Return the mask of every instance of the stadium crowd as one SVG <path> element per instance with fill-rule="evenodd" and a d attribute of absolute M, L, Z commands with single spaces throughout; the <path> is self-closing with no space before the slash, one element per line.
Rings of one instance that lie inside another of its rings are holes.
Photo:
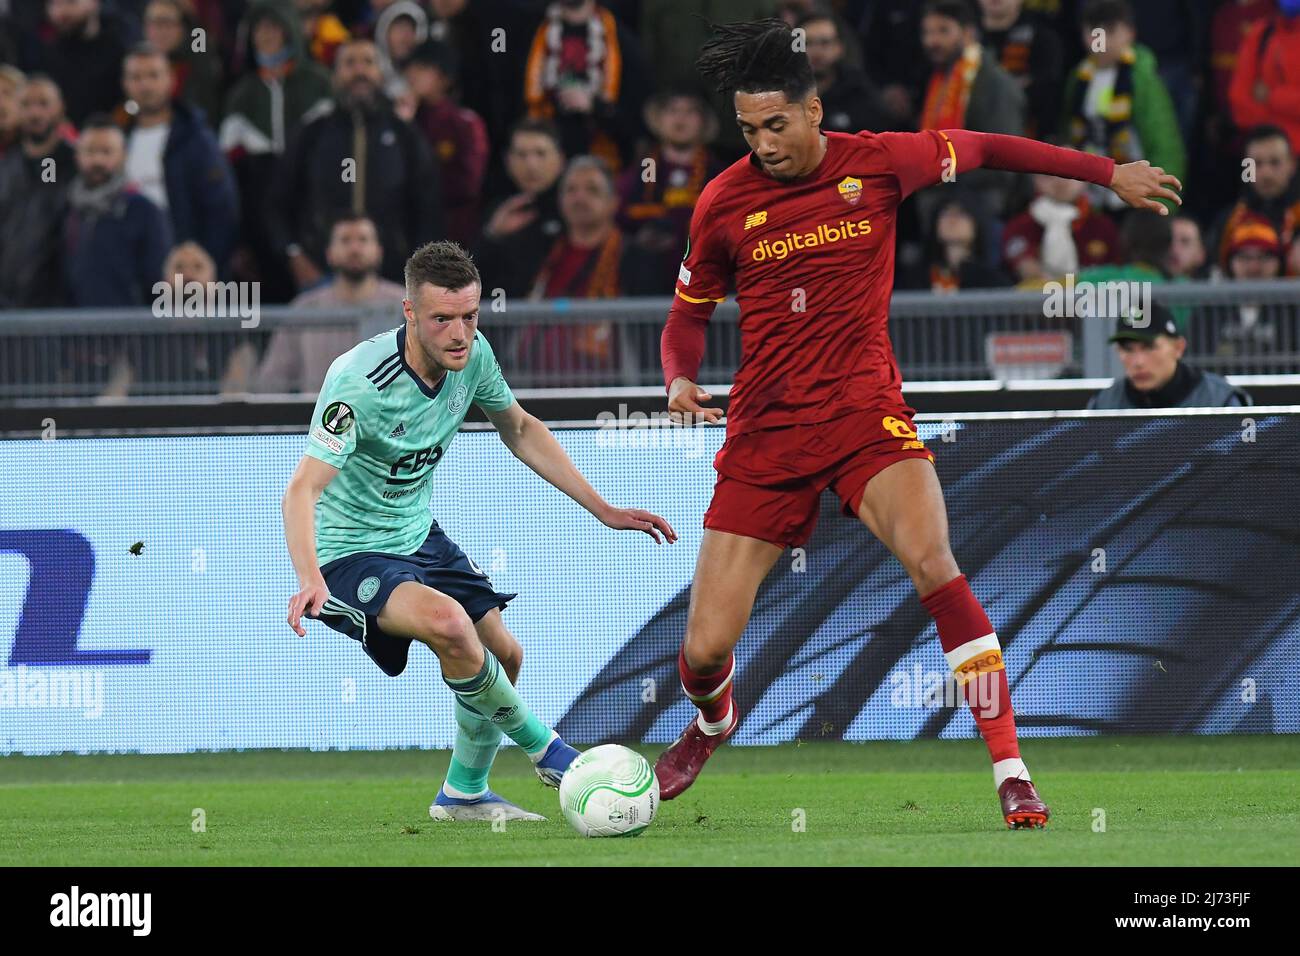
<path fill-rule="evenodd" d="M 694 203 L 710 178 L 746 151 L 726 99 L 704 86 L 693 65 L 708 23 L 776 15 L 802 29 L 830 131 L 967 129 L 1027 135 L 1128 161 L 1147 159 L 1183 180 L 1187 204 L 1170 217 L 1115 208 L 1113 195 L 1073 181 L 979 170 L 908 200 L 899 222 L 898 289 L 1026 288 L 1066 274 L 1137 277 L 1158 283 L 1191 278 L 1254 279 L 1300 274 L 1300 0 L 839 0 L 561 0 L 548 4 L 523 0 L 0 0 L 0 309 L 147 305 L 159 280 L 258 282 L 262 302 L 316 307 L 400 301 L 403 260 L 418 243 L 450 236 L 474 252 L 488 293 L 535 300 L 671 294 Z M 352 344 L 347 335 L 294 331 L 255 339 L 213 360 L 212 375 L 268 390 L 315 390 L 328 359 Z M 606 325 L 529 329 L 512 344 L 521 364 L 561 366 L 575 354 L 596 365 L 619 361 Z M 1283 316 L 1248 308 L 1220 334 L 1224 355 L 1273 348 Z"/>

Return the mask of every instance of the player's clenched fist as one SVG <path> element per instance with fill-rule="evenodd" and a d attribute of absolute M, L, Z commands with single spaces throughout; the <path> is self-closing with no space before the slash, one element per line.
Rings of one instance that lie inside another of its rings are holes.
<path fill-rule="evenodd" d="M 304 613 L 313 617 L 317 617 L 323 604 L 329 597 L 329 593 L 326 583 L 322 580 L 306 586 L 290 599 L 287 623 L 301 637 L 305 637 L 305 630 L 301 624 L 301 618 Z"/>
<path fill-rule="evenodd" d="M 712 395 L 702 388 L 684 377 L 677 377 L 671 384 L 668 399 L 668 408 L 674 422 L 689 424 L 696 424 L 702 420 L 715 425 L 721 420 L 723 412 L 720 407 L 703 407 L 700 403 L 712 399 Z"/>

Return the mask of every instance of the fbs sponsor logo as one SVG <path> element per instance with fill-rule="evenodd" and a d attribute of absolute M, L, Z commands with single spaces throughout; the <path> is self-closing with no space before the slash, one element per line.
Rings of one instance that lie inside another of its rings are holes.
<path fill-rule="evenodd" d="M 441 459 L 443 452 L 441 445 L 406 453 L 390 466 L 390 476 L 385 480 L 388 485 L 410 485 L 422 480 L 425 475 L 421 472 L 427 466 L 431 469 Z"/>
<path fill-rule="evenodd" d="M 838 224 L 821 223 L 815 231 L 798 233 L 788 232 L 783 238 L 771 240 L 763 239 L 756 243 L 751 252 L 752 261 L 761 262 L 771 259 L 778 261 L 786 259 L 791 253 L 867 236 L 873 231 L 869 217 L 858 220 L 840 220 Z"/>
<path fill-rule="evenodd" d="M 152 894 L 147 892 L 121 893 L 82 893 L 78 885 L 73 885 L 68 893 L 57 893 L 51 896 L 50 925 L 54 927 L 76 928 L 81 927 L 130 927 L 133 935 L 138 937 L 151 935 Z"/>
<path fill-rule="evenodd" d="M 1000 649 L 992 649 L 977 654 L 953 670 L 957 682 L 963 685 L 978 676 L 1004 670 L 1005 666 Z"/>

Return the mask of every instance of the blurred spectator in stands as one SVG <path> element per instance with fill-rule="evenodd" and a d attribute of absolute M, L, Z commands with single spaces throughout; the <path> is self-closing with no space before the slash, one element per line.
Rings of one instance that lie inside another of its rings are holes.
<path fill-rule="evenodd" d="M 428 39 L 429 19 L 428 14 L 422 6 L 412 0 L 402 0 L 387 7 L 377 19 L 373 38 L 380 56 L 380 64 L 383 71 L 385 89 L 391 98 L 395 98 L 404 85 L 402 81 L 402 70 L 415 49 Z"/>
<path fill-rule="evenodd" d="M 248 335 L 239 331 L 238 320 L 207 316 L 214 321 L 209 330 L 200 335 L 177 335 L 169 332 L 130 335 L 116 374 L 115 394 L 125 394 L 138 382 L 146 392 L 165 384 L 174 387 L 181 382 L 188 391 L 208 392 L 213 384 L 221 394 L 245 392 L 257 361 L 257 351 Z M 167 294 L 184 303 L 196 285 L 206 288 L 218 281 L 216 266 L 210 255 L 195 241 L 186 241 L 172 248 L 164 260 L 159 279 L 174 288 Z"/>
<path fill-rule="evenodd" d="M 846 32 L 841 21 L 830 13 L 818 13 L 807 17 L 798 24 L 805 30 L 806 48 L 824 110 L 822 129 L 854 133 L 864 130 L 878 131 L 894 128 L 882 102 L 880 91 L 861 69 L 850 65 L 846 59 Z"/>
<path fill-rule="evenodd" d="M 756 20 L 774 16 L 778 6 L 777 0 L 657 0 L 641 3 L 638 36 L 656 90 L 692 91 L 706 98 L 715 117 L 720 119 L 719 136 L 716 146 L 720 155 L 732 161 L 748 152 L 748 147 L 734 119 L 735 112 L 732 94 L 718 92 L 700 76 L 694 65 L 700 49 L 711 36 L 712 24 Z"/>
<path fill-rule="evenodd" d="M 1107 215 L 1093 208 L 1085 193 L 1085 184 L 1079 181 L 1035 174 L 1032 178 L 1036 195 L 1026 210 L 1009 221 L 1003 233 L 1002 246 L 1004 266 L 1017 280 L 1037 283 L 1075 273 L 1082 267 L 1116 262 L 1118 254 L 1118 233 L 1115 225 Z"/>
<path fill-rule="evenodd" d="M 20 137 L 20 115 L 19 98 L 26 81 L 22 72 L 8 64 L 0 63 L 0 157 L 6 155 L 10 149 L 18 144 Z"/>
<path fill-rule="evenodd" d="M 1203 0 L 1140 0 L 1130 5 L 1134 15 L 1134 30 L 1155 58 L 1158 73 L 1171 98 L 1182 142 L 1187 145 L 1198 134 L 1197 117 L 1207 58 L 1208 4 Z"/>
<path fill-rule="evenodd" d="M 219 274 L 224 274 L 238 233 L 238 197 L 233 175 L 213 133 L 191 105 L 172 98 L 173 83 L 170 60 L 158 50 L 143 43 L 131 49 L 123 63 L 123 85 L 128 99 L 125 107 L 126 177 L 152 202 L 167 213 L 175 241 L 195 240 L 215 259 Z"/>
<path fill-rule="evenodd" d="M 332 0 L 294 0 L 301 27 L 305 48 L 311 58 L 327 67 L 332 68 L 339 48 L 352 37 L 344 23 L 331 10 Z"/>
<path fill-rule="evenodd" d="M 1300 143 L 1300 0 L 1278 0 L 1278 11 L 1251 27 L 1239 48 L 1237 61 L 1229 91 L 1233 117 L 1239 128 L 1247 129 L 1265 124 L 1275 124 L 1284 130 L 1293 146 Z"/>
<path fill-rule="evenodd" d="M 1255 25 L 1271 17 L 1276 11 L 1276 0 L 1225 0 L 1214 13 L 1210 30 L 1209 62 L 1212 79 L 1213 101 L 1215 112 L 1228 115 L 1230 110 L 1230 88 L 1237 66 L 1242 43 Z"/>
<path fill-rule="evenodd" d="M 1300 226 L 1300 178 L 1297 174 L 1297 161 L 1292 141 L 1281 127 L 1265 124 L 1246 133 L 1244 146 L 1248 163 L 1243 167 L 1240 199 L 1220 216 L 1213 233 L 1216 259 L 1221 267 L 1226 269 L 1230 236 L 1238 223 L 1254 218 L 1263 218 L 1273 226 L 1284 244 L 1288 244 L 1297 233 Z"/>
<path fill-rule="evenodd" d="M 476 257 L 486 290 L 502 289 L 507 297 L 526 296 L 551 246 L 563 230 L 558 201 L 558 182 L 566 164 L 556 128 L 549 121 L 524 119 L 510 133 L 505 162 L 508 175 L 518 192 L 499 203 L 486 219 Z"/>
<path fill-rule="evenodd" d="M 1232 306 L 1233 317 L 1219 327 L 1215 354 L 1224 357 L 1256 357 L 1277 352 L 1279 346 L 1279 326 L 1294 325 L 1294 306 L 1286 304 L 1263 304 L 1248 301 Z M 1282 273 L 1284 248 L 1276 230 L 1267 220 L 1259 217 L 1250 217 L 1237 222 L 1227 237 L 1227 269 L 1229 278 L 1238 281 L 1255 281 L 1275 279 Z"/>
<path fill-rule="evenodd" d="M 966 289 L 1003 287 L 1012 283 L 1000 270 L 986 265 L 985 240 L 970 199 L 964 193 L 956 196 L 950 193 L 941 196 L 936 208 L 932 225 L 927 234 L 925 261 L 917 268 L 905 270 L 899 281 L 900 288 L 929 290 L 937 293 L 948 293 Z"/>
<path fill-rule="evenodd" d="M 565 231 L 554 243 L 535 279 L 530 298 L 535 300 L 565 298 L 599 299 L 646 293 L 637 284 L 646 280 L 615 221 L 618 203 L 615 183 L 606 165 L 597 157 L 581 156 L 570 161 L 560 181 L 559 200 Z M 518 335 L 515 352 L 518 368 L 544 373 L 572 373 L 580 377 L 581 372 L 616 369 L 634 358 L 630 350 L 619 342 L 620 327 L 610 322 L 584 323 L 567 322 L 561 325 L 528 327 Z"/>
<path fill-rule="evenodd" d="M 1218 210 L 1235 201 L 1242 153 L 1241 133 L 1234 125 L 1229 93 L 1242 42 L 1255 24 L 1272 16 L 1276 9 L 1276 0 L 1224 0 L 1214 13 L 1209 34 L 1208 56 L 1210 91 L 1200 136 L 1185 140 L 1190 148 L 1195 142 L 1200 146 L 1189 156 L 1197 184 L 1192 197 L 1201 210 Z"/>
<path fill-rule="evenodd" d="M 1182 361 L 1187 345 L 1183 326 L 1169 310 L 1153 302 L 1149 316 L 1133 313 L 1120 316 L 1110 340 L 1115 345 L 1126 373 L 1089 400 L 1088 408 L 1101 410 L 1178 407 L 1218 407 L 1247 406 L 1253 404 L 1249 395 L 1217 374 L 1195 368 Z"/>
<path fill-rule="evenodd" d="M 375 224 L 364 215 L 344 214 L 333 224 L 325 259 L 333 274 L 333 280 L 300 295 L 290 304 L 299 309 L 340 309 L 391 304 L 393 308 L 393 325 L 398 324 L 405 290 L 403 285 L 381 278 L 377 273 L 384 256 Z M 275 332 L 255 376 L 254 390 L 260 392 L 313 392 L 318 390 L 332 361 L 356 343 L 357 327 L 349 324 L 318 328 L 296 326 L 279 328 Z"/>
<path fill-rule="evenodd" d="M 172 96 L 202 111 L 205 122 L 214 129 L 220 119 L 222 80 L 220 51 L 205 40 L 203 51 L 194 51 L 192 32 L 197 26 L 187 0 L 149 0 L 144 11 L 143 24 L 145 41 L 166 55 L 171 63 L 173 82 Z"/>
<path fill-rule="evenodd" d="M 980 0 L 980 32 L 983 45 L 993 52 L 1002 68 L 1019 83 L 1026 96 L 1026 134 L 1042 138 L 1054 133 L 1058 124 L 1064 82 L 1065 54 L 1059 34 L 1042 18 L 1025 10 L 1023 0 Z"/>
<path fill-rule="evenodd" d="M 1169 261 L 1172 242 L 1172 229 L 1169 217 L 1146 210 L 1137 210 L 1123 219 L 1119 231 L 1119 255 L 1114 264 L 1092 266 L 1080 270 L 1079 281 L 1165 282 L 1169 276 Z"/>
<path fill-rule="evenodd" d="M 445 44 L 453 51 L 457 65 L 457 88 L 451 92 L 460 105 L 478 114 L 487 125 L 489 143 L 504 142 L 510 127 L 524 112 L 522 98 L 525 58 L 516 47 L 516 37 L 529 37 L 536 23 L 537 5 L 472 4 L 467 0 L 429 0 L 423 5 L 429 13 L 428 38 Z M 502 35 L 509 38 L 509 55 L 494 53 L 499 48 Z"/>
<path fill-rule="evenodd" d="M 47 21 L 40 28 L 34 62 L 26 64 L 29 72 L 37 71 L 47 73 L 60 88 L 68 118 L 78 126 L 92 113 L 112 110 L 121 99 L 121 63 L 126 50 L 126 31 L 121 19 L 115 11 L 103 9 L 99 0 L 46 0 Z"/>
<path fill-rule="evenodd" d="M 16 64 L 22 61 L 26 52 L 24 44 L 30 49 L 34 42 L 35 24 L 30 26 L 20 21 L 20 17 L 15 17 L 12 0 L 0 4 L 0 65 Z M 38 8 L 33 10 L 30 4 L 25 17 L 36 21 L 39 17 Z"/>
<path fill-rule="evenodd" d="M 1207 258 L 1199 224 L 1195 218 L 1184 214 L 1173 216 L 1171 223 L 1171 244 L 1167 264 L 1167 270 L 1173 278 L 1200 279 L 1205 278 Z"/>
<path fill-rule="evenodd" d="M 974 13 L 964 0 L 932 0 L 925 5 L 921 25 L 922 45 L 932 68 L 918 127 L 922 130 L 965 129 L 981 132 L 1021 135 L 1024 131 L 1025 97 L 1018 83 L 1001 68 L 994 56 L 986 54 L 977 37 Z M 972 201 L 982 202 L 988 213 L 1001 214 L 1014 180 L 1014 173 L 989 169 L 959 172 L 961 182 L 971 190 Z M 917 197 L 923 221 L 928 218 L 941 192 L 934 189 Z"/>
<path fill-rule="evenodd" d="M 1174 107 L 1150 50 L 1138 43 L 1132 10 L 1126 0 L 1090 0 L 1082 13 L 1083 41 L 1090 53 L 1072 72 L 1066 83 L 1063 129 L 1071 146 L 1111 158 L 1118 164 L 1145 160 L 1186 182 L 1186 155 Z M 1091 190 L 1093 201 L 1105 209 L 1117 209 L 1125 205 L 1113 192 L 1096 186 Z"/>
<path fill-rule="evenodd" d="M 624 170 L 617 183 L 620 201 L 618 223 L 639 259 L 648 283 L 657 280 L 662 294 L 670 294 L 684 250 L 693 209 L 705 184 L 722 170 L 722 165 L 711 154 L 707 145 L 716 131 L 716 119 L 704 101 L 691 93 L 663 93 L 651 98 L 646 110 L 646 124 L 657 140 L 647 159 Z"/>
<path fill-rule="evenodd" d="M 922 14 L 925 8 L 914 0 L 876 0 L 864 12 L 859 33 L 862 39 L 865 69 L 880 89 L 884 106 L 890 116 L 890 129 L 914 129 L 930 72 L 930 66 L 922 46 Z"/>
<path fill-rule="evenodd" d="M 567 155 L 591 154 L 603 158 L 612 170 L 619 170 L 641 134 L 641 113 L 645 99 L 646 69 L 636 39 L 618 23 L 612 12 L 592 0 L 557 0 L 547 7 L 545 17 L 534 35 L 526 66 L 524 93 L 529 117 L 551 119 L 560 131 L 562 147 Z"/>
<path fill-rule="evenodd" d="M 232 165 L 238 184 L 241 208 L 246 211 L 240 222 L 240 252 L 232 269 L 237 279 L 262 281 L 263 302 L 287 302 L 296 292 L 295 283 L 276 245 L 266 216 L 261 213 L 271 205 L 277 164 L 298 125 L 332 109 L 332 92 L 328 71 L 305 54 L 298 21 L 292 9 L 277 0 L 261 0 L 250 7 L 237 32 L 248 47 L 243 59 L 250 65 L 227 94 L 218 142 Z"/>
<path fill-rule="evenodd" d="M 67 209 L 67 192 L 76 169 L 75 151 L 62 135 L 63 105 L 58 89 L 50 78 L 38 75 L 31 77 L 21 91 L 21 142 L 0 160 L 0 308 L 50 308 L 63 303 L 62 232 Z"/>
<path fill-rule="evenodd" d="M 171 243 L 171 231 L 165 213 L 127 182 L 125 138 L 121 130 L 107 115 L 89 118 L 75 147 L 78 174 L 69 187 L 69 212 L 64 225 L 64 277 L 67 300 L 75 306 L 137 306 L 153 301 L 152 289 Z"/>
<path fill-rule="evenodd" d="M 375 223 L 384 255 L 381 275 L 399 282 L 409 250 L 444 235 L 439 173 L 424 138 L 412 125 L 398 118 L 382 91 L 382 74 L 375 45 L 369 40 L 352 40 L 338 47 L 334 72 L 335 108 L 302 126 L 286 151 L 276 184 L 271 221 L 278 248 L 286 257 L 299 290 L 309 289 L 324 278 L 321 270 L 332 222 L 345 211 L 366 215 Z"/>
<path fill-rule="evenodd" d="M 1132 210 L 1121 222 L 1119 233 L 1119 257 L 1116 264 L 1093 266 L 1081 269 L 1076 282 L 1076 289 L 1087 283 L 1116 283 L 1160 285 L 1175 278 L 1171 272 L 1172 228 L 1171 218 L 1148 210 Z M 1191 309 L 1187 306 L 1176 306 L 1171 309 L 1180 327 L 1185 327 L 1189 321 Z M 1098 289 L 1097 302 L 1109 301 Z"/>
<path fill-rule="evenodd" d="M 488 140 L 484 120 L 471 110 L 461 106 L 452 96 L 458 73 L 455 50 L 441 41 L 427 40 L 408 57 L 403 68 L 403 79 L 415 101 L 413 115 L 408 117 L 425 137 L 440 166 L 447 236 L 467 248 L 477 239 L 481 208 L 481 195 L 489 154 Z"/>

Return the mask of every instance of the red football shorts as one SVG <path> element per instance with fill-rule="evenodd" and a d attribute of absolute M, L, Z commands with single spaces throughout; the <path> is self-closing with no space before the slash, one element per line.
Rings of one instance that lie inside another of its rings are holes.
<path fill-rule="evenodd" d="M 718 476 L 711 503 L 704 517 L 704 528 L 756 538 L 783 546 L 799 547 L 809 540 L 817 521 L 821 492 L 830 487 L 840 499 L 846 516 L 856 516 L 868 481 L 891 463 L 913 458 L 934 461 L 934 456 L 920 441 L 912 421 L 913 410 L 903 405 L 892 409 L 858 412 L 830 421 L 747 432 L 727 439 L 714 460 Z"/>

